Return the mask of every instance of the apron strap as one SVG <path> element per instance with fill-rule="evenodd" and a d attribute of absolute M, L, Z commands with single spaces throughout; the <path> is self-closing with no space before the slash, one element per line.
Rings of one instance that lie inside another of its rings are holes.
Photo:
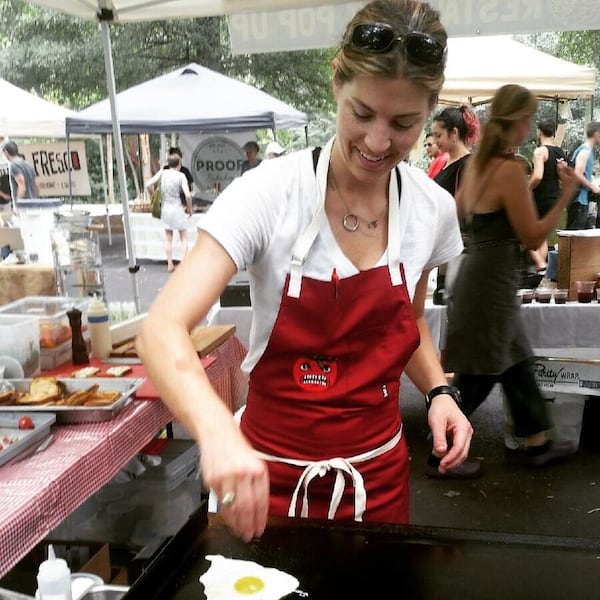
<path fill-rule="evenodd" d="M 309 252 L 321 228 L 325 215 L 325 203 L 327 176 L 332 148 L 335 138 L 333 137 L 319 153 L 315 171 L 316 175 L 317 199 L 315 213 L 309 226 L 297 240 L 292 250 L 292 257 L 290 267 L 290 278 L 287 295 L 299 299 L 301 290 L 303 267 Z M 398 165 L 394 170 L 395 177 L 390 177 L 388 195 L 389 199 L 388 238 L 388 266 L 391 281 L 393 286 L 402 285 L 404 279 L 400 267 L 400 250 L 408 222 L 410 206 L 408 202 L 400 203 L 401 189 L 401 178 Z"/>
<path fill-rule="evenodd" d="M 308 488 L 313 479 L 318 476 L 322 477 L 334 469 L 336 474 L 333 491 L 328 510 L 328 519 L 333 520 L 342 498 L 345 487 L 345 480 L 344 473 L 348 474 L 352 480 L 354 488 L 354 515 L 355 521 L 361 522 L 366 508 L 367 495 L 363 477 L 353 465 L 368 460 L 378 457 L 396 446 L 402 437 L 402 425 L 398 432 L 386 443 L 374 449 L 349 458 L 336 457 L 318 461 L 314 461 L 279 457 L 256 451 L 258 457 L 268 461 L 283 463 L 304 468 L 292 495 L 288 511 L 288 517 L 295 517 L 298 498 L 301 487 L 304 490 L 300 517 L 307 518 L 309 505 Z"/>

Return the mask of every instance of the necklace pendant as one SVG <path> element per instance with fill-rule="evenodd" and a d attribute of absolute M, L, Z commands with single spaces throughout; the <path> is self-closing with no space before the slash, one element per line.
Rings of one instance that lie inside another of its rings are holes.
<path fill-rule="evenodd" d="M 377 219 L 367 223 L 368 228 L 371 229 L 377 228 L 379 219 Z"/>
<path fill-rule="evenodd" d="M 360 223 L 358 216 L 351 213 L 346 213 L 343 217 L 342 223 L 345 230 L 352 233 L 357 231 L 359 227 Z"/>

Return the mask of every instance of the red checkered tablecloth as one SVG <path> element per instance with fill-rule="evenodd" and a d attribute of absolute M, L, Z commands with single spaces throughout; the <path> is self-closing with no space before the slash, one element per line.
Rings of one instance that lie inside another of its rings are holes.
<path fill-rule="evenodd" d="M 61 425 L 53 427 L 54 441 L 46 450 L 21 462 L 0 467 L 0 578 L 4 575 L 67 516 L 112 478 L 121 468 L 172 419 L 170 412 L 162 402 L 136 400 L 110 421 L 93 424 Z M 213 353 L 218 359 L 207 367 L 207 373 L 211 382 L 233 411 L 245 401 L 246 384 L 239 368 L 247 350 L 236 337 L 228 340 Z"/>

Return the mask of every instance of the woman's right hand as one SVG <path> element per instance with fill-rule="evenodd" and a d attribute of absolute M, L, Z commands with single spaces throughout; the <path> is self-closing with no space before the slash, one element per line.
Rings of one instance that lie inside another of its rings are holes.
<path fill-rule="evenodd" d="M 569 166 L 567 162 L 563 160 L 559 160 L 557 163 L 557 173 L 560 184 L 560 195 L 565 204 L 568 204 L 575 194 L 578 185 L 578 181 L 573 168 Z"/>
<path fill-rule="evenodd" d="M 238 425 L 232 419 L 231 426 L 220 427 L 218 433 L 209 441 L 205 439 L 201 447 L 201 470 L 204 483 L 216 494 L 220 504 L 220 514 L 233 533 L 247 542 L 262 535 L 266 526 L 269 504 L 269 479 L 267 464 L 258 457 L 239 429 Z M 233 497 L 231 503 L 223 504 L 222 500 L 227 497 Z"/>

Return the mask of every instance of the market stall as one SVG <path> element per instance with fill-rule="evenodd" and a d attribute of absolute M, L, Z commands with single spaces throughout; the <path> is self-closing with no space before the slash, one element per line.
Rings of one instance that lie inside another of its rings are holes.
<path fill-rule="evenodd" d="M 19 560 L 85 500 L 105 484 L 146 444 L 172 419 L 170 412 L 160 400 L 151 386 L 140 388 L 137 398 L 113 419 L 102 422 L 83 424 L 57 425 L 52 428 L 53 441 L 46 450 L 23 461 L 5 465 L 0 470 L 0 537 L 3 541 L 0 556 L 0 577 L 7 573 Z M 239 374 L 239 366 L 246 350 L 235 337 L 231 337 L 211 354 L 216 358 L 207 361 L 207 375 L 218 393 L 233 407 L 238 405 L 244 389 Z"/>

